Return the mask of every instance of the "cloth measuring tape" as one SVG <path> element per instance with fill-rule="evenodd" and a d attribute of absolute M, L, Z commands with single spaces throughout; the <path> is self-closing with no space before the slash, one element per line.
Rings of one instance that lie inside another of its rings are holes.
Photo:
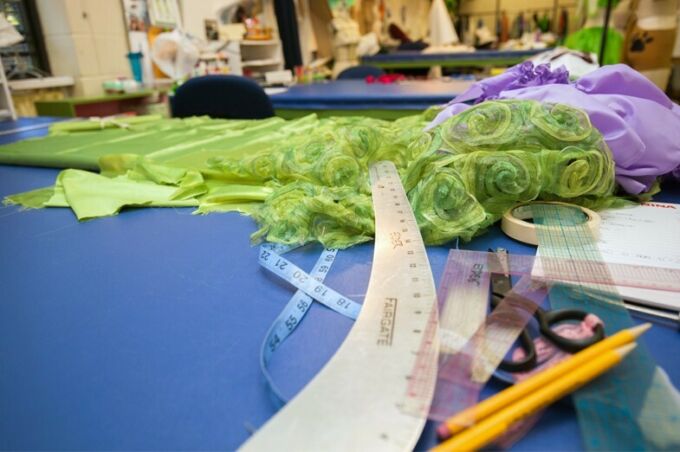
<path fill-rule="evenodd" d="M 533 213 L 532 206 L 539 203 L 531 203 L 517 206 L 505 213 L 502 218 L 501 227 L 504 233 L 510 237 L 521 242 L 533 245 L 538 245 L 538 239 L 536 231 L 536 225 L 524 220 L 533 219 Z M 601 219 L 597 213 L 589 209 L 583 207 L 565 203 L 557 202 L 541 202 L 540 204 L 563 206 L 566 208 L 578 209 L 583 213 L 586 225 L 593 235 L 597 236 Z"/>
<path fill-rule="evenodd" d="M 370 173 L 376 224 L 375 250 L 369 286 L 361 312 L 346 339 L 334 356 L 311 382 L 243 445 L 241 450 L 408 450 L 413 448 L 423 428 L 434 389 L 438 351 L 437 310 L 435 289 L 428 259 L 417 224 L 395 167 L 391 162 L 380 162 L 371 166 Z M 314 298 L 344 313 L 352 313 L 352 301 L 328 289 L 313 278 L 306 279 L 301 270 L 277 266 L 273 255 L 270 266 L 283 272 L 288 271 L 289 281 Z M 336 298 L 340 297 L 345 301 L 339 307 Z"/>
<path fill-rule="evenodd" d="M 299 288 L 275 320 L 266 334 L 260 350 L 260 367 L 274 404 L 278 409 L 287 402 L 287 398 L 281 393 L 268 369 L 268 365 L 275 351 L 298 326 L 310 308 L 314 299 Z M 281 268 L 293 268 L 293 264 L 281 256 L 295 247 L 272 244 L 265 244 L 260 247 L 259 260 L 261 265 L 283 278 L 287 279 L 286 273 Z M 315 280 L 322 285 L 320 291 L 328 293 L 329 289 L 323 286 L 323 280 L 328 273 L 337 255 L 337 249 L 324 249 L 310 273 L 304 277 Z M 342 312 L 347 316 L 354 319 L 358 312 L 357 303 L 350 300 L 351 309 Z M 340 296 L 330 304 L 336 306 L 345 305 Z"/>
<path fill-rule="evenodd" d="M 328 249 L 324 251 L 320 265 L 316 266 L 311 275 L 301 269 L 276 253 L 274 248 L 262 248 L 258 263 L 292 284 L 302 292 L 310 296 L 335 311 L 356 320 L 362 306 L 350 299 L 344 297 L 318 280 L 320 276 L 328 273 L 329 265 L 333 260 L 337 251 Z"/>

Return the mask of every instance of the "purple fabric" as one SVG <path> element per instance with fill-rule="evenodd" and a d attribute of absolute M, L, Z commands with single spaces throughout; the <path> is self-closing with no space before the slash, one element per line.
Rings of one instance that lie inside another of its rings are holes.
<path fill-rule="evenodd" d="M 532 62 L 525 62 L 508 70 L 504 74 L 478 82 L 468 90 L 455 98 L 435 119 L 429 127 L 438 125 L 448 118 L 471 107 L 461 102 L 490 99 L 530 99 L 547 102 L 567 104 L 582 109 L 587 112 L 593 125 L 602 133 L 613 154 L 616 167 L 616 179 L 625 191 L 635 194 L 648 190 L 657 177 L 673 171 L 680 172 L 680 107 L 672 102 L 662 91 L 642 75 L 626 65 L 608 65 L 588 74 L 571 84 L 566 81 L 566 71 L 562 68 L 552 72 L 541 66 L 534 68 Z"/>
<path fill-rule="evenodd" d="M 455 98 L 452 102 L 459 103 L 472 101 L 478 103 L 488 99 L 497 99 L 502 91 L 511 90 L 534 86 L 540 86 L 548 84 L 569 84 L 569 75 L 567 70 L 562 66 L 551 72 L 549 65 L 544 64 L 536 66 L 530 61 L 526 61 L 509 69 L 500 75 L 480 81 L 466 91 Z"/>

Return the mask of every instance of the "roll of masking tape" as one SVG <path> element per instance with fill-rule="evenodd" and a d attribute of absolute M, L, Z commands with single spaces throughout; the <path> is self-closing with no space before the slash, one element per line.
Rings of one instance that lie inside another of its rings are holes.
<path fill-rule="evenodd" d="M 538 245 L 538 238 L 536 232 L 536 226 L 527 220 L 533 219 L 531 204 L 547 204 L 564 206 L 565 208 L 578 209 L 584 214 L 585 222 L 595 238 L 597 238 L 601 219 L 597 213 L 589 209 L 579 206 L 571 204 L 558 202 L 535 202 L 537 203 L 524 204 L 514 207 L 504 214 L 501 225 L 503 232 L 510 237 L 521 242 L 533 245 Z M 560 229 L 569 227 L 569 225 L 563 225 Z"/>

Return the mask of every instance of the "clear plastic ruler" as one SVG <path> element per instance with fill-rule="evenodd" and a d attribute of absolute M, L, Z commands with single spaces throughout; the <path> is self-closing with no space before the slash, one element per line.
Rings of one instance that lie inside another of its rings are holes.
<path fill-rule="evenodd" d="M 510 264 L 507 268 L 489 259 L 490 253 L 470 250 L 452 250 L 449 256 L 450 260 L 455 259 L 457 265 L 476 266 L 476 270 L 480 277 L 484 277 L 485 272 L 508 274 L 515 276 L 530 276 L 534 279 L 549 281 L 562 281 L 566 283 L 585 283 L 589 285 L 602 285 L 610 288 L 613 284 L 612 275 L 616 275 L 616 285 L 674 292 L 680 292 L 680 269 L 624 264 L 617 264 L 594 261 L 582 255 L 560 256 L 549 256 L 542 253 L 538 256 L 514 254 L 509 255 Z M 452 274 L 460 278 L 467 278 L 476 283 L 472 276 L 461 275 L 460 269 L 456 269 Z M 446 280 L 446 284 L 452 284 Z"/>
<path fill-rule="evenodd" d="M 391 162 L 380 162 L 371 166 L 370 173 L 376 224 L 375 251 L 369 284 L 363 306 L 354 326 L 335 355 L 309 384 L 246 442 L 240 450 L 249 451 L 292 450 L 299 451 L 346 451 L 359 450 L 382 451 L 407 451 L 414 447 L 424 426 L 435 385 L 438 347 L 436 292 L 428 259 L 417 224 L 395 167 Z"/>
<path fill-rule="evenodd" d="M 487 316 L 490 286 L 490 277 L 492 273 L 507 274 L 512 265 L 506 255 L 506 263 L 501 267 L 496 254 L 451 250 L 440 285 L 440 310 L 458 312 L 461 319 L 465 319 L 465 328 L 461 328 L 460 321 L 452 321 L 443 315 L 440 320 L 441 355 L 439 362 L 437 383 L 429 418 L 438 421 L 442 421 L 478 402 L 480 392 L 530 319 L 532 315 L 547 293 L 545 283 L 532 280 L 530 274 L 523 275 L 498 306 Z"/>

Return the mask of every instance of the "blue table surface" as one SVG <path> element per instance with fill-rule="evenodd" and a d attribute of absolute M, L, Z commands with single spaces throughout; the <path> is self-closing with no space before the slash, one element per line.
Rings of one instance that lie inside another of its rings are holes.
<path fill-rule="evenodd" d="M 531 50 L 479 50 L 471 52 L 426 53 L 419 51 L 397 51 L 388 53 L 362 57 L 362 64 L 396 62 L 405 62 L 423 60 L 429 61 L 452 60 L 482 60 L 513 58 L 526 58 L 544 52 L 550 49 L 533 49 Z"/>
<path fill-rule="evenodd" d="M 45 134 L 50 124 L 57 121 L 67 120 L 69 118 L 47 117 L 22 117 L 12 121 L 0 121 L 0 144 L 16 141 L 34 136 L 41 136 Z"/>
<path fill-rule="evenodd" d="M 0 449 L 137 449 L 235 449 L 258 427 L 275 413 L 259 373 L 258 352 L 266 330 L 293 292 L 290 287 L 257 266 L 257 249 L 249 245 L 249 235 L 256 229 L 253 220 L 234 213 L 193 216 L 190 209 L 158 208 L 129 209 L 114 217 L 79 223 L 69 209 L 21 210 L 11 205 L 0 209 Z M 270 369 L 285 394 L 292 395 L 301 389 L 334 353 L 353 323 L 316 303 L 300 327 L 273 358 Z M 574 410 L 567 400 L 551 406 L 533 430 L 514 448 L 518 450 L 574 450 L 582 448 Z M 351 297 L 361 299 L 366 289 L 372 260 L 372 243 L 341 251 L 327 279 L 328 285 Z M 680 361 L 676 360 L 677 330 L 659 325 L 641 339 L 677 386 L 680 382 Z M 52 169 L 0 166 L 0 196 L 50 185 L 58 172 Z M 495 227 L 490 232 L 461 247 L 478 250 L 502 246 L 514 253 L 533 253 L 534 249 L 508 239 Z M 290 260 L 310 270 L 321 248 L 312 246 L 291 253 Z M 430 246 L 428 253 L 437 282 L 441 276 L 448 248 Z M 429 422 L 416 449 L 435 445 L 434 424 Z M 657 199 L 680 202 L 680 186 L 670 186 Z M 484 390 L 485 397 L 504 386 L 494 380 Z M 0 135 L 0 145 L 18 137 Z"/>
<path fill-rule="evenodd" d="M 280 108 L 310 108 L 315 105 L 321 105 L 326 109 L 363 106 L 360 108 L 388 108 L 393 109 L 401 105 L 413 108 L 417 106 L 428 106 L 446 103 L 469 87 L 473 81 L 466 81 L 447 79 L 441 80 L 411 81 L 389 84 L 373 83 L 369 84 L 362 80 L 339 80 L 322 83 L 292 86 L 285 92 L 270 96 L 275 109 Z"/>

